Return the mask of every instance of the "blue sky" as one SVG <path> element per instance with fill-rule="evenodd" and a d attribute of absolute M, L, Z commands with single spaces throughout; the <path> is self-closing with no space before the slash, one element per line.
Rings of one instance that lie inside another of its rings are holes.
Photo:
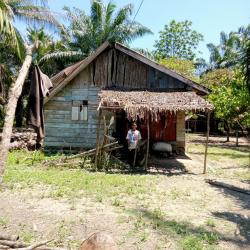
<path fill-rule="evenodd" d="M 155 41 L 158 37 L 158 32 L 162 29 L 164 25 L 168 23 L 173 19 L 178 21 L 189 20 L 193 21 L 193 28 L 204 35 L 204 40 L 200 45 L 199 49 L 202 53 L 201 56 L 207 60 L 209 55 L 206 44 L 211 42 L 217 44 L 219 43 L 219 33 L 222 31 L 229 32 L 233 30 L 237 30 L 240 26 L 250 24 L 250 0 L 168 0 L 144 0 L 143 4 L 135 20 L 148 27 L 153 31 L 154 35 L 148 35 L 134 41 L 131 45 L 133 47 L 140 47 L 152 49 Z M 60 12 L 63 6 L 78 7 L 89 13 L 90 5 L 90 0 L 49 0 L 49 5 L 53 11 Z M 131 2 L 134 6 L 134 13 L 137 10 L 142 0 L 112 0 L 119 7 Z M 105 0 L 106 4 L 109 1 Z"/>

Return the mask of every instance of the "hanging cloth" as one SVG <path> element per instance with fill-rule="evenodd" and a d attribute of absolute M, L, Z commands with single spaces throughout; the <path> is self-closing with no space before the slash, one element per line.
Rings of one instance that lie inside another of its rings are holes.
<path fill-rule="evenodd" d="M 28 118 L 27 122 L 28 126 L 29 127 L 33 128 L 37 134 L 37 143 L 40 143 L 41 141 L 44 137 L 44 123 L 43 104 L 44 98 L 49 95 L 49 91 L 53 86 L 53 85 L 51 81 L 48 76 L 43 73 L 42 72 L 36 64 L 33 68 L 33 70 L 31 80 L 30 90 L 28 102 L 28 108 L 29 106 L 28 114 Z"/>

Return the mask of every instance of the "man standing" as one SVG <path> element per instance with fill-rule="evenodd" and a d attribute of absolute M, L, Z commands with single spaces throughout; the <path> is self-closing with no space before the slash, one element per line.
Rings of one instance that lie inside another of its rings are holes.
<path fill-rule="evenodd" d="M 137 130 L 137 124 L 134 122 L 133 122 L 130 130 L 128 131 L 126 139 L 127 139 L 128 144 L 128 148 L 129 152 L 128 159 L 130 165 L 133 165 L 134 161 L 135 153 L 136 150 L 140 140 L 141 140 L 141 135 L 139 130 Z"/>

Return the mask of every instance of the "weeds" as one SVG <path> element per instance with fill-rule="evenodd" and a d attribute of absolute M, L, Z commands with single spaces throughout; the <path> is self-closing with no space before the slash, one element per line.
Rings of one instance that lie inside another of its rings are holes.
<path fill-rule="evenodd" d="M 8 223 L 8 220 L 4 218 L 0 218 L 0 227 L 2 227 L 6 228 Z"/>
<path fill-rule="evenodd" d="M 213 220 L 209 218 L 208 220 L 207 218 L 206 225 L 213 228 L 214 226 L 215 228 L 215 224 L 214 220 Z"/>

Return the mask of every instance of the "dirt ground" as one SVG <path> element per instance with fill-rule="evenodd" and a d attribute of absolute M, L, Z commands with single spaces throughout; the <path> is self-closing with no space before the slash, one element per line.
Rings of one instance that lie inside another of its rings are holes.
<path fill-rule="evenodd" d="M 48 195 L 53 187 L 39 183 L 32 185 L 23 185 L 18 182 L 11 185 L 7 183 L 0 193 L 0 232 L 18 234 L 26 241 L 32 242 L 43 239 L 54 239 L 54 245 L 71 249 L 77 249 L 81 241 L 95 232 L 104 231 L 113 236 L 120 249 L 250 249 L 250 195 L 236 192 L 226 188 L 215 187 L 206 183 L 204 179 L 215 179 L 228 184 L 250 190 L 249 166 L 243 165 L 237 166 L 237 161 L 229 160 L 223 162 L 223 166 L 217 162 L 216 158 L 208 159 L 208 173 L 203 176 L 203 155 L 196 152 L 196 145 L 204 143 L 205 136 L 193 135 L 188 135 L 187 152 L 186 156 L 169 159 L 160 159 L 153 157 L 150 162 L 150 174 L 145 178 L 154 178 L 154 184 L 148 187 L 148 193 L 138 193 L 135 197 L 125 193 L 117 195 L 116 201 L 104 198 L 101 202 L 90 196 L 83 196 L 72 199 L 62 196 L 52 197 Z M 185 228 L 189 232 L 198 234 L 201 227 L 205 230 L 216 232 L 219 236 L 218 242 L 214 246 L 204 245 L 201 248 L 183 245 L 178 245 L 179 233 L 175 228 Z M 225 143 L 225 138 L 211 136 L 209 144 L 214 146 L 226 148 L 234 148 L 234 142 Z M 250 143 L 245 139 L 239 139 L 242 146 L 237 149 L 245 153 Z M 155 228 L 150 221 L 156 218 L 164 221 L 163 226 Z M 177 237 L 171 233 L 174 229 Z M 170 232 L 166 231 L 169 226 Z M 222 158 L 227 156 L 221 154 Z"/>

